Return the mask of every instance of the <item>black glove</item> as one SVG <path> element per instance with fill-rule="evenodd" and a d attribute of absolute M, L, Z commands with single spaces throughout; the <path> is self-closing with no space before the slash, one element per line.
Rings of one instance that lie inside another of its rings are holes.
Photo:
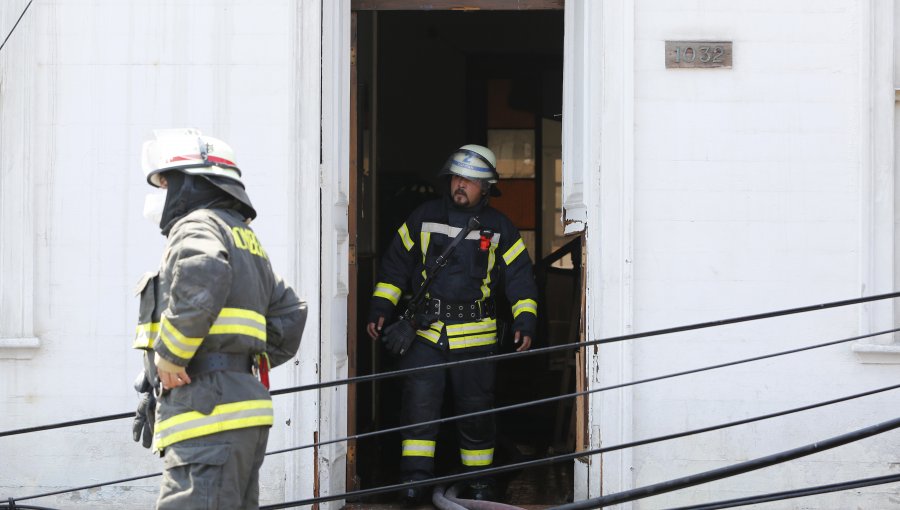
<path fill-rule="evenodd" d="M 135 389 L 140 395 L 139 403 L 133 423 L 133 440 L 141 443 L 143 447 L 147 448 L 151 447 L 155 422 L 156 398 L 151 384 L 147 379 L 143 371 L 141 372 L 133 385 Z"/>
<path fill-rule="evenodd" d="M 381 338 L 386 348 L 395 355 L 403 355 L 408 349 L 412 343 L 416 335 L 416 331 L 413 326 L 408 320 L 400 319 L 385 328 Z"/>
<path fill-rule="evenodd" d="M 439 317 L 439 315 L 435 313 L 426 313 L 422 312 L 424 313 L 419 313 L 414 316 L 415 329 L 426 329 L 430 327 Z"/>

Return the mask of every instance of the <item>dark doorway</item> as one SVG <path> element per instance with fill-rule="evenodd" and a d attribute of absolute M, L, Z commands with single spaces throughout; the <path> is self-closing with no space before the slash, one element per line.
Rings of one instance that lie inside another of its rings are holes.
<path fill-rule="evenodd" d="M 369 299 L 376 279 L 379 256 L 409 213 L 418 205 L 445 192 L 436 175 L 450 152 L 467 143 L 487 144 L 498 156 L 502 197 L 490 203 L 511 218 L 523 234 L 543 292 L 545 268 L 560 262 L 559 250 L 570 240 L 562 238 L 558 199 L 563 57 L 563 10 L 489 11 L 354 11 L 354 83 L 352 104 L 358 128 L 355 140 L 355 199 L 357 292 L 350 306 L 356 308 L 356 345 L 349 347 L 356 376 L 396 370 L 396 361 L 369 340 L 365 330 Z M 571 402 L 540 405 L 497 414 L 495 466 L 539 458 L 574 449 Z M 575 390 L 570 364 L 558 356 L 529 356 L 498 365 L 497 407 L 530 401 Z M 360 440 L 351 445 L 348 466 L 348 490 L 371 488 L 398 483 L 399 433 L 388 433 Z M 508 502 L 514 504 L 553 504 L 571 500 L 572 474 L 571 462 L 511 474 L 500 480 Z M 357 386 L 349 427 L 351 435 L 399 427 L 401 380 L 394 378 Z M 438 476 L 457 473 L 458 459 L 454 423 L 443 426 L 437 452 Z M 556 315 L 580 308 L 578 270 L 554 272 L 563 275 L 566 303 Z M 542 327 L 534 348 L 567 341 L 547 323 L 543 304 L 539 313 Z M 396 495 L 374 496 L 362 503 L 390 502 Z M 511 352 L 511 338 L 506 338 L 500 351 Z M 569 264 L 577 258 L 570 243 L 565 249 L 572 253 Z"/>

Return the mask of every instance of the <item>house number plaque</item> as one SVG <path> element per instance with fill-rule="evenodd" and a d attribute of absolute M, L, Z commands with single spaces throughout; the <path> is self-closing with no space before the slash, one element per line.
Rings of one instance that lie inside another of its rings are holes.
<path fill-rule="evenodd" d="M 666 41 L 665 48 L 665 62 L 666 68 L 732 68 L 732 42 L 728 41 Z"/>

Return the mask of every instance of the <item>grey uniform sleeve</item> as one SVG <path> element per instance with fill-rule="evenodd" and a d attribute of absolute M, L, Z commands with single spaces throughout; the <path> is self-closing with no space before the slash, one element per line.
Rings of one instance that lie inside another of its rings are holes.
<path fill-rule="evenodd" d="M 305 302 L 300 300 L 292 289 L 280 277 L 276 277 L 276 283 L 266 317 L 267 328 L 266 351 L 272 367 L 282 364 L 294 357 L 299 348 L 307 316 L 307 307 Z"/>

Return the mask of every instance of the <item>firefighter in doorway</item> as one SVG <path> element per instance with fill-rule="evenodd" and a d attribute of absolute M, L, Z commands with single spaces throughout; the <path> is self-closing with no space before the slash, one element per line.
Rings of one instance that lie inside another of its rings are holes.
<path fill-rule="evenodd" d="M 367 332 L 374 339 L 381 338 L 389 350 L 402 355 L 399 366 L 403 369 L 490 356 L 498 349 L 498 328 L 494 298 L 500 284 L 512 307 L 514 341 L 518 351 L 528 350 L 535 335 L 537 311 L 537 290 L 525 245 L 518 231 L 507 217 L 488 205 L 489 196 L 496 193 L 496 160 L 492 151 L 480 145 L 464 145 L 452 154 L 438 175 L 446 176 L 448 193 L 442 198 L 430 201 L 418 207 L 400 227 L 382 261 L 379 277 L 371 302 Z M 404 382 L 401 405 L 402 422 L 409 425 L 440 419 L 445 383 L 451 385 L 455 414 L 468 414 L 493 408 L 495 381 L 495 363 L 464 363 L 445 370 L 424 371 L 408 375 Z M 401 474 L 403 481 L 418 481 L 433 477 L 439 424 L 428 424 L 402 431 Z M 457 421 L 461 462 L 465 471 L 475 471 L 489 467 L 493 464 L 495 427 L 493 416 L 489 414 Z M 390 327 L 382 331 L 404 293 L 420 289 L 441 262 L 447 263 L 428 285 L 421 313 L 417 313 L 407 335 L 392 334 Z M 495 489 L 490 477 L 474 477 L 470 483 L 470 498 L 493 500 Z M 404 489 L 403 498 L 408 505 L 422 502 L 430 490 L 420 487 Z M 472 227 L 471 217 L 477 217 L 479 226 L 462 238 L 460 232 Z M 445 249 L 453 244 L 452 254 Z"/>
<path fill-rule="evenodd" d="M 248 223 L 257 215 L 245 190 L 230 146 L 192 129 L 156 130 L 156 139 L 143 144 L 143 165 L 148 184 L 165 190 L 164 200 L 146 201 L 145 216 L 159 216 L 159 227 L 168 240 L 158 272 L 146 274 L 139 285 L 140 311 L 134 347 L 144 350 L 144 370 L 135 385 L 141 397 L 133 428 L 134 439 L 163 456 L 164 469 L 157 509 L 210 508 L 259 508 L 259 475 L 273 418 L 267 370 L 292 358 L 299 348 L 306 317 L 306 305 L 283 280 L 274 273 L 266 253 Z"/>

